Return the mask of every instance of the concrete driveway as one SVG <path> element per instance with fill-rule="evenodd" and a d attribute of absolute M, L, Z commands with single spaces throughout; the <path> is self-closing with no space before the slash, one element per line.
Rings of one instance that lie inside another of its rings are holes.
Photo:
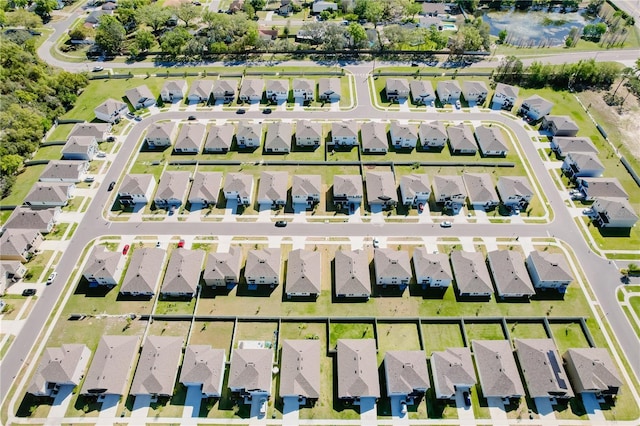
<path fill-rule="evenodd" d="M 599 403 L 595 395 L 591 393 L 582 393 L 581 395 L 585 409 L 589 418 L 589 420 L 595 423 L 604 423 L 605 419 Z"/>
<path fill-rule="evenodd" d="M 182 417 L 187 418 L 198 417 L 202 400 L 202 394 L 201 390 L 199 386 L 188 386 L 187 389 L 187 393 L 185 399 L 183 412 Z"/>
<path fill-rule="evenodd" d="M 360 408 L 361 426 L 373 426 L 377 425 L 377 411 L 376 402 L 375 398 L 362 398 L 360 402 Z"/>
<path fill-rule="evenodd" d="M 543 423 L 552 422 L 555 420 L 555 416 L 551 402 L 549 398 L 545 397 L 539 397 L 534 399 L 538 413 L 543 422 Z"/>
<path fill-rule="evenodd" d="M 409 425 L 409 417 L 407 413 L 401 413 L 402 407 L 401 401 L 404 401 L 404 397 L 400 396 L 391 396 L 390 398 L 391 412 L 394 425 Z"/>
<path fill-rule="evenodd" d="M 72 392 L 74 387 L 73 385 L 62 385 L 54 399 L 53 403 L 49 411 L 48 417 L 51 419 L 57 419 L 64 418 L 67 410 L 72 398 L 73 394 Z"/>
<path fill-rule="evenodd" d="M 295 426 L 299 424 L 299 403 L 297 397 L 283 397 L 283 407 L 282 426 Z"/>

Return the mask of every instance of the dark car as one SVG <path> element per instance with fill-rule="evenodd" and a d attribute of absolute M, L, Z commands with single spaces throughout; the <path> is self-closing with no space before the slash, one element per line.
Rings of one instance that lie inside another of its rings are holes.
<path fill-rule="evenodd" d="M 263 113 L 264 114 L 271 114 L 272 110 L 270 108 L 266 108 L 262 111 Z"/>
<path fill-rule="evenodd" d="M 113 142 L 115 141 L 115 137 L 114 136 L 111 136 L 107 137 L 106 141 L 109 142 Z"/>
<path fill-rule="evenodd" d="M 286 227 L 288 222 L 283 220 L 279 220 L 281 221 L 276 221 L 275 224 L 276 227 Z"/>
<path fill-rule="evenodd" d="M 467 391 L 463 392 L 463 397 L 465 405 L 465 406 L 469 406 L 471 405 L 470 396 L 469 392 L 465 392 Z"/>
<path fill-rule="evenodd" d="M 115 185 L 115 181 L 113 181 L 109 184 L 108 189 L 108 191 L 112 191 L 114 189 Z"/>
<path fill-rule="evenodd" d="M 246 110 L 242 108 L 241 108 L 237 110 L 236 109 L 236 114 L 245 114 L 246 112 Z"/>
<path fill-rule="evenodd" d="M 190 121 L 192 121 L 196 120 L 196 116 L 191 115 L 191 116 L 188 117 L 189 122 Z"/>
<path fill-rule="evenodd" d="M 32 288 L 28 288 L 24 290 L 23 289 L 22 296 L 32 296 L 36 294 L 36 290 Z"/>

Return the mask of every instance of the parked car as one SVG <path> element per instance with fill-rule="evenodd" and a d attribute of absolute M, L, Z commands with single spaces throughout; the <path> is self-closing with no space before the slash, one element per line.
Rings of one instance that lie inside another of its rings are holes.
<path fill-rule="evenodd" d="M 196 116 L 190 115 L 188 118 L 189 121 L 192 121 L 196 120 Z"/>
<path fill-rule="evenodd" d="M 271 114 L 272 110 L 270 108 L 266 108 L 262 111 L 263 113 L 264 114 Z"/>
<path fill-rule="evenodd" d="M 135 114 L 134 114 L 130 112 L 128 112 L 127 114 L 126 112 L 126 117 L 127 117 L 131 119 L 132 119 L 136 117 Z"/>
<path fill-rule="evenodd" d="M 102 151 L 99 151 L 96 156 L 99 158 L 104 158 L 106 157 L 106 153 Z"/>
<path fill-rule="evenodd" d="M 379 248 L 380 244 L 379 240 L 376 238 L 374 238 L 372 242 L 374 248 Z"/>
<path fill-rule="evenodd" d="M 447 228 L 452 227 L 452 222 L 450 221 L 444 221 L 440 223 L 440 226 L 444 228 Z"/>
<path fill-rule="evenodd" d="M 104 70 L 105 69 L 101 66 L 97 66 L 93 67 L 92 71 L 95 72 L 99 72 Z"/>
<path fill-rule="evenodd" d="M 125 255 L 127 254 L 130 248 L 130 244 L 129 246 L 128 244 L 123 247 L 122 254 Z"/>
<path fill-rule="evenodd" d="M 421 212 L 423 212 L 424 208 L 424 204 L 423 203 L 419 203 L 418 207 L 418 211 Z"/>
<path fill-rule="evenodd" d="M 264 398 L 263 398 L 258 402 L 260 403 L 259 410 L 260 415 L 264 415 L 266 414 L 267 404 L 267 400 Z"/>
<path fill-rule="evenodd" d="M 161 242 L 159 241 L 157 241 L 156 246 L 156 248 L 159 248 L 161 246 Z"/>
<path fill-rule="evenodd" d="M 463 391 L 463 396 L 464 402 L 467 407 L 471 405 L 470 396 L 469 392 L 465 391 L 464 393 Z"/>
<path fill-rule="evenodd" d="M 591 208 L 587 208 L 582 211 L 582 213 L 586 215 L 590 215 L 594 213 L 594 212 Z"/>
<path fill-rule="evenodd" d="M 23 289 L 22 296 L 32 296 L 36 294 L 36 289 L 32 288 L 28 288 L 24 290 Z"/>
<path fill-rule="evenodd" d="M 275 224 L 276 227 L 286 227 L 288 222 L 283 220 L 278 220 L 280 221 L 276 221 Z"/>
<path fill-rule="evenodd" d="M 401 401 L 400 406 L 401 404 L 400 411 L 402 415 L 403 413 L 403 415 L 407 413 L 407 405 L 406 401 Z"/>
<path fill-rule="evenodd" d="M 52 284 L 57 276 L 57 271 L 56 273 L 55 271 L 51 273 L 47 279 L 46 284 L 47 285 L 48 285 Z"/>
<path fill-rule="evenodd" d="M 142 121 L 142 117 L 140 116 L 135 116 L 134 119 L 136 121 Z"/>
<path fill-rule="evenodd" d="M 455 104 L 456 109 L 461 109 L 461 103 L 458 99 Z"/>
<path fill-rule="evenodd" d="M 179 248 L 184 248 L 185 244 L 185 240 L 184 239 L 180 239 L 177 246 Z"/>
<path fill-rule="evenodd" d="M 115 141 L 115 137 L 114 136 L 111 136 L 107 137 L 106 141 L 109 142 L 113 142 Z"/>
<path fill-rule="evenodd" d="M 115 185 L 115 181 L 113 181 L 109 184 L 108 189 L 108 191 L 112 191 L 114 189 Z"/>
<path fill-rule="evenodd" d="M 240 108 L 236 110 L 236 114 L 245 114 L 246 112 L 246 110 L 242 108 Z"/>
<path fill-rule="evenodd" d="M 90 183 L 94 182 L 95 181 L 95 177 L 91 176 L 87 176 L 84 180 L 85 182 Z"/>

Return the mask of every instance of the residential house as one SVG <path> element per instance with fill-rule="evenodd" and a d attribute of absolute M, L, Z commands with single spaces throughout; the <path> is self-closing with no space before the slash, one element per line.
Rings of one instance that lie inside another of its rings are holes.
<path fill-rule="evenodd" d="M 431 81 L 427 80 L 418 80 L 414 79 L 409 82 L 411 95 L 413 99 L 414 104 L 419 105 L 429 105 L 436 100 L 436 96 Z"/>
<path fill-rule="evenodd" d="M 333 200 L 335 204 L 345 204 L 358 205 L 362 203 L 363 195 L 363 190 L 362 179 L 360 175 L 335 175 L 332 191 L 333 193 Z"/>
<path fill-rule="evenodd" d="M 68 138 L 66 143 L 62 149 L 62 158 L 65 160 L 74 160 L 91 161 L 97 153 L 99 149 L 95 137 L 91 136 L 74 136 Z"/>
<path fill-rule="evenodd" d="M 134 396 L 149 396 L 153 398 L 162 397 L 168 398 L 173 395 L 182 352 L 183 341 L 182 337 L 168 336 L 147 335 L 145 339 L 129 393 Z"/>
<path fill-rule="evenodd" d="M 514 344 L 521 371 L 526 384 L 528 393 L 530 398 L 548 398 L 565 399 L 572 398 L 574 394 L 570 385 L 563 363 L 553 339 L 525 339 L 515 338 Z"/>
<path fill-rule="evenodd" d="M 9 287 L 14 283 L 18 281 L 24 277 L 28 271 L 25 265 L 24 265 L 18 260 L 2 260 L 0 263 L 0 295 L 4 295 Z M 0 256 L 3 249 L 0 246 Z"/>
<path fill-rule="evenodd" d="M 242 10 L 243 10 L 245 1 L 243 0 L 233 0 L 230 5 L 228 11 L 232 13 L 236 13 Z"/>
<path fill-rule="evenodd" d="M 450 149 L 452 155 L 461 154 L 467 154 L 474 155 L 477 151 L 477 146 L 472 132 L 470 127 L 462 124 L 447 127 L 447 131 Z"/>
<path fill-rule="evenodd" d="M 170 103 L 184 99 L 187 93 L 187 84 L 186 80 L 167 80 L 163 85 L 160 92 L 160 95 L 163 102 L 170 102 Z"/>
<path fill-rule="evenodd" d="M 425 290 L 430 287 L 439 288 L 447 288 L 451 283 L 453 277 L 448 255 L 441 253 L 429 253 L 425 247 L 417 247 L 413 253 L 413 261 L 416 277 L 416 283 L 422 286 L 422 289 Z"/>
<path fill-rule="evenodd" d="M 192 101 L 197 103 L 202 102 L 207 103 L 211 95 L 213 88 L 213 84 L 214 84 L 212 80 L 195 80 L 191 85 L 187 96 L 187 100 L 191 103 Z"/>
<path fill-rule="evenodd" d="M 183 203 L 190 181 L 190 172 L 184 171 L 168 171 L 166 170 L 162 173 L 154 199 L 155 206 L 162 209 L 177 208 Z"/>
<path fill-rule="evenodd" d="M 530 202 L 534 194 L 533 190 L 528 180 L 525 176 L 500 176 L 496 188 L 502 202 L 505 206 L 510 207 L 525 208 Z"/>
<path fill-rule="evenodd" d="M 203 274 L 203 281 L 207 286 L 218 287 L 225 287 L 230 288 L 234 286 L 239 282 L 242 263 L 242 250 L 236 246 L 230 246 L 228 252 L 209 252 Z"/>
<path fill-rule="evenodd" d="M 155 180 L 154 175 L 148 174 L 128 174 L 124 176 L 118 192 L 118 199 L 123 206 L 134 206 L 137 204 L 147 204 L 152 198 L 156 183 Z"/>
<path fill-rule="evenodd" d="M 526 269 L 523 255 L 519 252 L 514 250 L 496 250 L 488 252 L 487 256 L 488 264 L 492 274 L 497 294 L 502 299 L 512 297 L 530 297 L 535 295 L 535 290 Z"/>
<path fill-rule="evenodd" d="M 0 236 L 0 260 L 7 261 L 18 261 L 23 263 L 27 262 L 40 246 L 43 240 L 41 233 L 34 229 L 7 228 Z"/>
<path fill-rule="evenodd" d="M 301 249 L 295 249 L 290 252 L 288 257 L 285 293 L 287 298 L 298 297 L 318 297 L 321 291 L 322 277 L 322 256 L 320 252 Z"/>
<path fill-rule="evenodd" d="M 127 394 L 127 385 L 137 357 L 140 340 L 140 336 L 110 335 L 103 335 L 100 340 L 83 383 L 80 394 L 84 396 L 97 396 L 101 398 L 111 395 L 118 397 Z"/>
<path fill-rule="evenodd" d="M 549 115 L 542 118 L 542 122 L 539 130 L 546 130 L 554 137 L 561 136 L 565 136 L 572 137 L 576 135 L 579 130 L 579 128 L 575 122 L 571 118 L 567 116 L 553 116 Z"/>
<path fill-rule="evenodd" d="M 502 83 L 497 83 L 493 97 L 492 102 L 492 107 L 499 109 L 511 110 L 517 101 L 519 92 L 519 88 L 518 87 Z"/>
<path fill-rule="evenodd" d="M 491 177 L 491 174 L 487 173 L 463 173 L 463 179 L 467 192 L 469 200 L 469 204 L 475 209 L 490 209 L 498 205 L 500 201 Z"/>
<path fill-rule="evenodd" d="M 389 78 L 386 80 L 385 91 L 387 100 L 391 102 L 395 101 L 399 102 L 402 98 L 405 100 L 409 98 L 410 91 L 410 87 L 407 79 L 395 78 Z"/>
<path fill-rule="evenodd" d="M 52 347 L 46 348 L 28 388 L 27 392 L 35 396 L 55 397 L 59 391 L 61 386 L 66 386 L 75 387 L 80 383 L 83 377 L 84 371 L 91 355 L 90 349 L 85 344 L 64 344 L 59 347 Z"/>
<path fill-rule="evenodd" d="M 223 101 L 224 103 L 228 103 L 232 102 L 236 98 L 238 88 L 238 84 L 237 80 L 225 79 L 214 80 L 212 91 L 213 97 L 215 101 Z"/>
<path fill-rule="evenodd" d="M 378 172 L 372 171 L 366 173 L 366 179 L 367 197 L 370 208 L 374 206 L 380 206 L 384 208 L 395 206 L 398 203 L 397 190 L 394 174 L 390 171 L 384 171 Z"/>
<path fill-rule="evenodd" d="M 259 285 L 273 288 L 281 283 L 281 249 L 277 248 L 267 248 L 269 249 L 249 250 L 247 257 L 244 273 L 245 280 L 250 290 L 257 290 Z"/>
<path fill-rule="evenodd" d="M 228 173 L 227 172 L 223 189 L 224 195 L 226 200 L 236 200 L 239 205 L 249 205 L 252 203 L 252 199 L 254 184 L 252 175 L 241 173 Z"/>
<path fill-rule="evenodd" d="M 88 282 L 90 287 L 102 285 L 113 287 L 117 285 L 120 280 L 123 271 L 124 263 L 124 257 L 120 252 L 108 250 L 104 245 L 96 245 L 93 248 L 85 264 L 83 272 L 83 277 Z"/>
<path fill-rule="evenodd" d="M 304 101 L 313 101 L 315 98 L 315 92 L 316 84 L 315 80 L 300 78 L 295 78 L 293 81 L 293 93 L 294 99 L 300 99 L 300 98 Z"/>
<path fill-rule="evenodd" d="M 102 10 L 114 10 L 117 8 L 117 4 L 116 3 L 111 1 L 106 1 L 108 2 L 103 3 L 101 7 Z M 60 3 L 64 4 L 64 2 L 60 1 Z"/>
<path fill-rule="evenodd" d="M 482 156 L 506 156 L 508 152 L 508 146 L 505 138 L 500 128 L 491 126 L 482 125 L 475 128 L 475 134 Z"/>
<path fill-rule="evenodd" d="M 314 14 L 319 14 L 324 11 L 326 10 L 333 11 L 337 11 L 338 7 L 337 3 L 321 0 L 315 0 L 312 4 L 311 11 Z"/>
<path fill-rule="evenodd" d="M 564 174 L 570 178 L 589 177 L 600 177 L 606 168 L 596 155 L 591 153 L 577 153 L 571 152 L 567 154 L 561 167 Z"/>
<path fill-rule="evenodd" d="M 443 123 L 440 121 L 436 121 L 432 122 L 424 122 L 419 125 L 419 138 L 422 150 L 433 149 L 442 149 L 445 145 L 448 139 L 447 133 Z"/>
<path fill-rule="evenodd" d="M 91 25 L 91 27 L 96 28 L 99 23 L 101 17 L 105 15 L 109 15 L 109 16 L 113 15 L 113 12 L 99 9 L 96 9 L 89 13 L 85 19 L 85 23 Z"/>
<path fill-rule="evenodd" d="M 287 101 L 289 94 L 289 80 L 285 78 L 281 79 L 268 79 L 266 82 L 266 98 L 270 101 L 276 103 L 280 101 Z"/>
<path fill-rule="evenodd" d="M 308 120 L 298 120 L 296 124 L 296 129 L 295 133 L 296 145 L 300 147 L 316 147 L 320 146 L 322 139 L 322 125 L 321 123 Z"/>
<path fill-rule="evenodd" d="M 527 256 L 526 263 L 534 288 L 539 289 L 556 289 L 561 293 L 565 293 L 570 283 L 574 281 L 574 277 L 564 255 L 560 253 L 552 253 L 538 250 L 534 250 Z"/>
<path fill-rule="evenodd" d="M 585 153 L 598 154 L 599 150 L 594 145 L 590 138 L 586 137 L 565 137 L 559 136 L 552 139 L 550 143 L 551 149 L 556 153 L 558 157 L 563 158 L 569 153 Z"/>
<path fill-rule="evenodd" d="M 86 161 L 58 160 L 50 160 L 41 174 L 39 178 L 39 182 L 59 182 L 76 183 L 80 182 L 84 179 L 84 175 L 87 171 L 89 167 L 89 163 Z"/>
<path fill-rule="evenodd" d="M 36 230 L 42 234 L 46 234 L 52 231 L 61 211 L 60 207 L 34 210 L 29 207 L 18 206 L 13 211 L 7 220 L 4 225 L 6 229 L 23 229 Z"/>
<path fill-rule="evenodd" d="M 348 401 L 359 406 L 363 399 L 367 400 L 372 399 L 377 400 L 380 396 L 380 389 L 378 375 L 376 341 L 373 339 L 338 339 L 337 346 L 337 395 L 339 399 Z"/>
<path fill-rule="evenodd" d="M 541 97 L 537 95 L 532 95 L 532 96 L 524 100 L 521 106 L 519 112 L 534 121 L 536 121 L 549 114 L 554 105 L 554 104 Z"/>
<path fill-rule="evenodd" d="M 372 121 L 361 124 L 362 153 L 386 153 L 388 150 L 388 142 L 386 128 L 386 124 Z"/>
<path fill-rule="evenodd" d="M 367 252 L 363 250 L 345 251 L 336 251 L 334 263 L 334 272 L 335 296 L 339 298 L 364 298 L 368 299 L 371 295 L 371 286 L 369 266 L 369 258 Z"/>
<path fill-rule="evenodd" d="M 263 397 L 268 398 L 271 394 L 271 382 L 273 362 L 273 350 L 265 348 L 237 348 L 232 351 L 231 362 L 228 380 L 228 386 L 231 392 L 245 398 L 245 402 L 250 402 L 247 397 L 256 398 Z"/>
<path fill-rule="evenodd" d="M 344 120 L 346 121 L 334 122 L 331 125 L 331 140 L 333 145 L 338 146 L 354 146 L 358 144 L 358 132 L 359 134 L 358 124 L 356 121 Z"/>
<path fill-rule="evenodd" d="M 601 228 L 632 228 L 638 220 L 638 215 L 633 208 L 629 201 L 623 198 L 605 198 L 603 197 L 596 200 L 592 205 L 592 209 L 596 215 L 593 221 L 594 225 Z"/>
<path fill-rule="evenodd" d="M 204 124 L 196 123 L 191 123 L 182 125 L 174 147 L 174 152 L 186 154 L 195 154 L 199 153 L 206 131 L 206 127 Z"/>
<path fill-rule="evenodd" d="M 419 206 L 419 204 L 423 204 L 423 207 L 428 205 L 429 198 L 431 193 L 431 188 L 429 178 L 427 174 L 410 174 L 401 176 L 400 183 L 400 192 L 403 205 Z"/>
<path fill-rule="evenodd" d="M 511 344 L 509 340 L 472 340 L 472 347 L 483 395 L 487 398 L 519 399 L 525 395 L 524 387 L 522 383 L 516 363 Z"/>
<path fill-rule="evenodd" d="M 223 392 L 223 381 L 225 373 L 225 368 L 226 354 L 224 349 L 215 349 L 208 345 L 187 345 L 185 352 L 179 382 L 188 388 L 193 386 L 201 390 L 202 398 L 220 398 Z"/>
<path fill-rule="evenodd" d="M 149 126 L 145 140 L 149 149 L 163 148 L 166 147 L 171 146 L 177 135 L 178 131 L 178 126 L 176 122 L 170 121 L 163 122 L 158 122 L 154 123 Z"/>
<path fill-rule="evenodd" d="M 257 200 L 260 205 L 268 205 L 274 208 L 285 205 L 287 201 L 287 194 L 289 186 L 288 181 L 289 179 L 287 171 L 262 171 L 260 177 L 260 184 L 259 184 Z"/>
<path fill-rule="evenodd" d="M 136 110 L 138 109 L 147 108 L 156 104 L 156 99 L 149 89 L 146 85 L 143 85 L 130 89 L 125 92 L 125 96 L 131 104 Z"/>
<path fill-rule="evenodd" d="M 450 207 L 454 209 L 460 209 L 464 204 L 467 196 L 462 177 L 458 175 L 452 175 L 448 176 L 444 175 L 436 175 L 433 179 L 433 191 L 436 203 L 442 203 L 446 207 Z"/>
<path fill-rule="evenodd" d="M 563 357 L 567 372 L 576 393 L 583 394 L 593 394 L 597 397 L 616 397 L 620 388 L 623 384 L 620 374 L 613 361 L 607 349 L 603 348 L 571 348 L 564 353 Z"/>
<path fill-rule="evenodd" d="M 319 98 L 321 101 L 336 102 L 340 101 L 341 97 L 341 82 L 340 78 L 320 78 L 318 82 L 318 86 Z"/>
<path fill-rule="evenodd" d="M 239 100 L 245 102 L 261 102 L 265 85 L 265 81 L 262 79 L 243 79 L 242 82 L 239 94 Z"/>
<path fill-rule="evenodd" d="M 398 397 L 403 401 L 412 404 L 417 400 L 420 401 L 430 387 L 429 373 L 428 373 L 426 357 L 423 351 L 395 350 L 397 351 L 386 351 L 384 359 L 384 365 L 387 394 L 388 397 Z"/>
<path fill-rule="evenodd" d="M 82 136 L 91 136 L 95 138 L 97 142 L 104 142 L 108 138 L 108 134 L 111 129 L 111 124 L 105 123 L 77 123 L 72 129 L 69 135 L 69 138 L 73 137 Z"/>
<path fill-rule="evenodd" d="M 441 399 L 454 399 L 457 392 L 469 391 L 477 382 L 470 350 L 466 347 L 455 348 L 454 346 L 443 351 L 433 351 L 431 357 L 431 366 L 433 377 L 433 384 L 436 398 Z"/>
<path fill-rule="evenodd" d="M 230 123 L 226 123 L 218 125 L 210 127 L 208 134 L 205 141 L 204 149 L 204 153 L 225 153 L 231 150 L 234 132 L 234 126 Z"/>
<path fill-rule="evenodd" d="M 267 130 L 264 149 L 266 153 L 289 153 L 291 149 L 291 143 L 293 127 L 291 123 L 280 121 L 269 123 Z"/>
<path fill-rule="evenodd" d="M 205 252 L 202 250 L 190 250 L 182 248 L 173 251 L 169 260 L 160 292 L 161 297 L 166 298 L 170 297 L 191 298 L 196 294 L 205 257 Z"/>
<path fill-rule="evenodd" d="M 412 149 L 416 147 L 418 138 L 417 127 L 412 124 L 402 124 L 396 120 L 391 121 L 390 130 L 391 142 L 396 149 L 405 149 L 407 148 Z"/>
<path fill-rule="evenodd" d="M 444 104 L 448 103 L 452 104 L 459 100 L 462 92 L 462 90 L 459 84 L 456 80 L 443 80 L 437 82 L 436 91 L 441 103 Z"/>
<path fill-rule="evenodd" d="M 316 204 L 320 202 L 320 195 L 322 191 L 321 175 L 294 175 L 293 179 L 291 192 L 292 202 L 294 205 L 299 204 L 306 204 L 307 208 L 311 208 Z"/>
<path fill-rule="evenodd" d="M 109 98 L 103 102 L 94 109 L 94 113 L 97 119 L 103 121 L 107 123 L 113 123 L 117 121 L 121 118 L 121 114 L 128 112 L 128 107 L 126 103 Z"/>
<path fill-rule="evenodd" d="M 581 178 L 576 180 L 577 187 L 584 195 L 586 201 L 592 201 L 599 197 L 614 198 L 621 198 L 628 199 L 629 195 L 623 187 L 617 178 Z"/>
<path fill-rule="evenodd" d="M 260 146 L 262 137 L 262 126 L 260 123 L 240 122 L 238 125 L 236 135 L 236 141 L 239 149 L 256 148 Z"/>
<path fill-rule="evenodd" d="M 217 204 L 222 181 L 222 172 L 196 172 L 193 178 L 193 182 L 188 197 L 188 201 L 191 205 L 214 206 Z"/>
<path fill-rule="evenodd" d="M 388 286 L 397 286 L 402 291 L 408 286 L 413 275 L 409 258 L 408 252 L 404 250 L 397 250 L 385 248 L 376 248 L 374 251 L 374 267 L 376 278 L 376 284 L 385 288 Z"/>
<path fill-rule="evenodd" d="M 277 29 L 270 29 L 266 27 L 259 27 L 258 30 L 258 35 L 259 39 L 266 42 L 275 41 L 278 37 L 279 33 Z M 239 0 L 233 0 L 232 5 L 237 2 Z"/>
<path fill-rule="evenodd" d="M 488 91 L 487 87 L 485 83 L 481 81 L 463 81 L 462 91 L 465 99 L 468 103 L 473 102 L 479 104 L 483 104 L 488 96 Z"/>
<path fill-rule="evenodd" d="M 470 252 L 455 250 L 451 252 L 450 258 L 459 296 L 468 296 L 491 297 L 493 290 L 491 279 L 486 265 L 484 255 L 479 252 Z"/>
<path fill-rule="evenodd" d="M 127 270 L 120 289 L 120 293 L 125 296 L 142 296 L 149 297 L 153 296 L 161 275 L 166 252 L 162 249 L 158 248 L 140 248 L 133 251 Z"/>
<path fill-rule="evenodd" d="M 283 16 L 287 16 L 293 12 L 293 10 L 294 0 L 280 0 L 280 5 L 277 7 L 276 12 L 279 15 Z"/>
<path fill-rule="evenodd" d="M 447 11 L 447 6 L 443 3 L 432 3 L 422 2 L 421 5 L 421 10 L 420 15 L 429 16 L 435 17 L 439 15 L 446 15 Z"/>
<path fill-rule="evenodd" d="M 282 398 L 296 398 L 301 405 L 308 405 L 312 404 L 319 399 L 321 387 L 320 388 L 321 374 L 320 368 L 321 362 L 321 345 L 319 340 L 294 340 L 286 339 L 282 341 L 281 360 L 279 395 Z"/>
<path fill-rule="evenodd" d="M 442 18 L 435 16 L 419 16 L 417 25 L 419 29 L 420 28 L 429 29 L 434 26 L 436 30 L 442 31 L 443 27 L 443 23 Z M 455 24 L 451 24 L 451 25 L 457 29 L 457 25 L 456 27 Z"/>
<path fill-rule="evenodd" d="M 60 207 L 66 206 L 69 199 L 71 199 L 75 190 L 75 183 L 59 183 L 37 182 L 33 186 L 31 190 L 24 199 L 24 205 L 29 206 L 33 209 L 43 208 Z"/>

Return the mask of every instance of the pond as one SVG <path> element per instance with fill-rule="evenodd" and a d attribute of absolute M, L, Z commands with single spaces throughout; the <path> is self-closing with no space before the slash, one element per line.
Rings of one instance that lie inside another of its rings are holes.
<path fill-rule="evenodd" d="M 497 36 L 502 29 L 507 29 L 507 42 L 512 45 L 533 46 L 552 46 L 563 45 L 565 38 L 573 27 L 582 28 L 593 20 L 588 17 L 584 16 L 584 11 L 566 13 L 537 11 L 521 11 L 512 9 L 508 11 L 492 11 L 484 13 L 482 19 L 490 25 L 492 35 Z"/>

